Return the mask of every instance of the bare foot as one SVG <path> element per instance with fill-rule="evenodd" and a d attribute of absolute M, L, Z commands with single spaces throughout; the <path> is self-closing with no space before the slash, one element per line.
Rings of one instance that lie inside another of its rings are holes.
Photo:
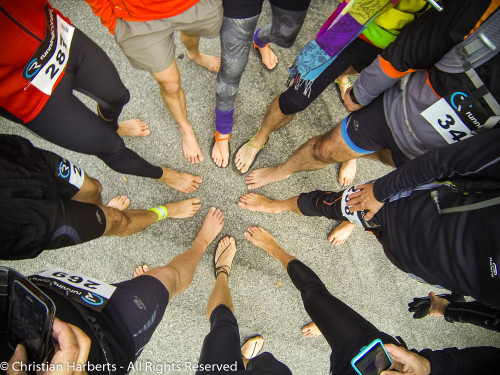
<path fill-rule="evenodd" d="M 278 59 L 275 53 L 270 49 L 269 45 L 264 46 L 263 48 L 255 47 L 259 50 L 263 64 L 265 65 L 267 69 L 272 70 L 277 65 L 278 61 Z"/>
<path fill-rule="evenodd" d="M 121 136 L 137 136 L 135 137 L 143 136 L 143 137 L 151 135 L 151 131 L 149 130 L 148 125 L 139 119 L 132 119 L 124 121 L 118 123 L 118 128 L 117 133 Z"/>
<path fill-rule="evenodd" d="M 214 263 L 215 261 L 215 274 L 216 278 L 220 273 L 226 273 L 227 276 L 229 276 L 231 269 L 233 259 L 237 250 L 235 241 L 233 237 L 226 236 L 219 241 L 215 254 Z"/>
<path fill-rule="evenodd" d="M 186 173 L 179 172 L 169 169 L 162 167 L 163 171 L 163 175 L 159 180 L 164 183 L 168 185 L 178 191 L 185 193 L 189 193 L 194 191 L 198 188 L 202 181 L 201 177 Z"/>
<path fill-rule="evenodd" d="M 240 208 L 252 211 L 264 212 L 269 213 L 278 213 L 278 212 L 274 204 L 275 201 L 268 198 L 262 195 L 254 193 L 248 193 L 240 198 L 240 202 L 238 204 Z"/>
<path fill-rule="evenodd" d="M 351 184 L 352 183 L 354 179 L 356 174 L 357 164 L 356 159 L 352 159 L 342 163 L 341 167 L 340 167 L 338 180 L 339 184 L 343 186 L 347 186 Z"/>
<path fill-rule="evenodd" d="M 347 75 L 340 75 L 335 81 L 340 91 L 341 96 L 342 100 L 344 100 L 345 94 L 348 88 L 352 86 L 351 85 L 350 83 Z"/>
<path fill-rule="evenodd" d="M 253 358 L 258 355 L 258 354 L 262 349 L 264 343 L 264 339 L 261 335 L 257 335 L 246 340 L 242 347 L 241 348 L 241 352 L 242 356 L 248 360 L 252 359 Z"/>
<path fill-rule="evenodd" d="M 242 173 L 246 173 L 248 171 L 259 151 L 262 149 L 263 145 L 255 144 L 255 140 L 250 140 L 254 147 L 250 146 L 248 142 L 242 146 L 240 148 L 237 152 L 235 159 L 235 165 L 238 170 Z"/>
<path fill-rule="evenodd" d="M 215 164 L 219 167 L 226 168 L 229 162 L 229 140 L 230 134 L 220 134 L 219 132 L 218 137 L 219 141 L 216 141 L 213 147 L 212 152 L 212 158 Z"/>
<path fill-rule="evenodd" d="M 189 162 L 194 163 L 198 163 L 203 161 L 204 157 L 199 146 L 194 133 L 192 127 L 187 128 L 189 129 L 180 128 L 182 139 L 183 137 L 183 152 L 184 156 Z"/>
<path fill-rule="evenodd" d="M 200 239 L 206 241 L 207 245 L 212 242 L 221 230 L 224 224 L 224 216 L 221 210 L 215 207 L 211 207 L 208 212 L 205 218 L 202 226 L 197 236 Z"/>
<path fill-rule="evenodd" d="M 204 54 L 200 53 L 197 57 L 193 58 L 188 52 L 188 57 L 194 61 L 198 64 L 209 69 L 209 70 L 217 73 L 219 71 L 220 65 L 221 64 L 220 59 L 214 56 Z"/>
<path fill-rule="evenodd" d="M 247 176 L 246 181 L 247 186 L 249 190 L 253 190 L 265 186 L 270 183 L 279 181 L 285 179 L 291 175 L 286 175 L 279 173 L 278 167 L 269 167 L 267 168 L 263 168 L 257 169 L 252 172 Z"/>
<path fill-rule="evenodd" d="M 136 277 L 142 275 L 146 273 L 150 270 L 149 266 L 147 264 L 143 264 L 145 265 L 139 266 L 134 270 L 133 277 Z"/>
<path fill-rule="evenodd" d="M 330 234 L 328 237 L 328 241 L 337 246 L 338 245 L 344 244 L 347 238 L 351 235 L 352 231 L 356 225 L 356 224 L 346 221 L 344 221 L 336 227 Z"/>
<path fill-rule="evenodd" d="M 123 211 L 128 208 L 129 204 L 130 206 L 131 200 L 126 196 L 118 196 L 111 199 L 111 201 L 106 206 L 110 207 Z"/>
<path fill-rule="evenodd" d="M 303 334 L 307 337 L 317 337 L 322 335 L 321 331 L 318 328 L 314 322 L 312 322 L 308 324 L 304 326 L 303 326 L 301 330 Z"/>
<path fill-rule="evenodd" d="M 194 216 L 198 211 L 201 207 L 200 199 L 196 198 L 192 198 L 188 199 L 178 202 L 164 204 L 165 209 L 166 207 L 168 212 L 167 218 L 188 218 Z"/>
<path fill-rule="evenodd" d="M 277 248 L 282 249 L 281 247 L 272 235 L 268 231 L 261 227 L 249 227 L 245 233 L 244 232 L 244 237 L 256 246 L 264 250 L 272 255 L 271 252 Z"/>

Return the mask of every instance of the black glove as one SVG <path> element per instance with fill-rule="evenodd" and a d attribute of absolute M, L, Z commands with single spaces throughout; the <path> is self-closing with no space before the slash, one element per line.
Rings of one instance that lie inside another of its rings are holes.
<path fill-rule="evenodd" d="M 408 304 L 409 308 L 408 309 L 409 312 L 413 312 L 413 319 L 419 319 L 423 318 L 428 315 L 431 305 L 430 297 L 426 296 L 427 297 L 417 297 L 413 299 L 413 301 Z M 465 302 L 465 298 L 461 295 L 454 293 L 449 294 L 443 294 L 435 295 L 439 298 L 444 298 L 450 302 Z"/>

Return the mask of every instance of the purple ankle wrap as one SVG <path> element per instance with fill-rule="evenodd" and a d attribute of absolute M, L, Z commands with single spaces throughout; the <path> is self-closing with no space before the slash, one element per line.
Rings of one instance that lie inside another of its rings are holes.
<path fill-rule="evenodd" d="M 216 130 L 221 134 L 229 134 L 232 132 L 232 128 L 234 120 L 233 118 L 234 108 L 231 109 L 227 111 L 223 111 L 219 110 L 216 106 L 215 111 L 216 115 L 215 118 Z"/>
<path fill-rule="evenodd" d="M 260 48 L 261 48 L 265 47 L 268 43 L 265 42 L 260 39 L 259 35 L 261 28 L 258 28 L 255 32 L 253 36 L 253 40 L 256 45 Z"/>

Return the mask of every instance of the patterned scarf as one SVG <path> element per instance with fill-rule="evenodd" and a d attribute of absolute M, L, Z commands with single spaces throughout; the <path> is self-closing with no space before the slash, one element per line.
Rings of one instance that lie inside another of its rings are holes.
<path fill-rule="evenodd" d="M 322 27 L 314 40 L 308 43 L 300 52 L 294 64 L 290 69 L 290 73 L 288 84 L 293 83 L 297 89 L 304 85 L 304 95 L 310 95 L 311 87 L 317 77 L 333 62 L 343 49 L 359 35 L 370 22 L 389 7 L 396 5 L 401 0 L 352 0 L 341 3 Z"/>

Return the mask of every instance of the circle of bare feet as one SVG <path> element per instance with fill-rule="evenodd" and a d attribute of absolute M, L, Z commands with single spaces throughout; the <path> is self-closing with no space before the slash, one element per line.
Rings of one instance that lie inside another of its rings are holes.
<path fill-rule="evenodd" d="M 328 88 L 319 99 L 284 128 L 274 133 L 259 154 L 249 173 L 243 174 L 235 169 L 233 160 L 238 148 L 255 134 L 271 101 L 285 89 L 288 70 L 301 47 L 315 35 L 318 27 L 332 11 L 330 2 L 313 2 L 300 36 L 301 43 L 289 49 L 272 47 L 281 62 L 270 72 L 262 63 L 259 53 L 251 53 L 239 90 L 234 112 L 235 122 L 230 144 L 231 156 L 227 168 L 217 168 L 212 159 L 212 145 L 215 128 L 215 73 L 198 65 L 190 59 L 181 43 L 176 43 L 176 57 L 183 53 L 185 58 L 176 60 L 181 76 L 189 120 L 204 158 L 203 162 L 191 163 L 186 159 L 179 128 L 163 103 L 154 80 L 148 73 L 132 68 L 115 42 L 86 4 L 53 0 L 52 4 L 110 55 L 132 97 L 119 119 L 139 119 L 148 126 L 138 137 L 125 137 L 126 145 L 152 163 L 202 177 L 199 188 L 187 194 L 179 192 L 155 180 L 122 174 L 112 171 L 97 158 L 69 151 L 42 140 L 19 126 L 1 119 L 3 129 L 30 139 L 35 146 L 53 151 L 81 166 L 87 174 L 101 181 L 104 203 L 119 195 L 131 198 L 127 209 L 144 209 L 197 197 L 202 205 L 193 217 L 167 218 L 130 237 L 105 237 L 70 248 L 44 252 L 35 260 L 4 262 L 25 274 L 55 267 L 76 271 L 107 282 L 116 282 L 130 279 L 137 267 L 146 263 L 151 268 L 163 265 L 190 247 L 210 207 L 215 206 L 224 213 L 224 226 L 202 257 L 191 286 L 172 300 L 162 321 L 139 359 L 157 362 L 197 363 L 203 338 L 209 331 L 204 313 L 214 281 L 213 258 L 218 241 L 225 236 L 234 236 L 237 251 L 231 266 L 229 282 L 242 339 L 260 333 L 266 340 L 265 348 L 290 367 L 295 375 L 328 373 L 330 349 L 323 338 L 306 338 L 300 329 L 311 321 L 303 308 L 300 296 L 281 264 L 243 237 L 249 227 L 260 226 L 270 232 L 283 248 L 313 269 L 332 293 L 353 307 L 379 328 L 396 332 L 416 347 L 432 341 L 432 333 L 408 323 L 409 317 L 404 314 L 405 304 L 415 296 L 428 294 L 428 287 L 412 281 L 389 263 L 375 238 L 357 228 L 343 244 L 334 247 L 327 238 L 337 224 L 324 218 L 301 216 L 290 212 L 268 213 L 265 198 L 241 208 L 239 199 L 250 192 L 272 200 L 282 200 L 317 189 L 338 191 L 344 188 L 337 182 L 339 165 L 331 165 L 318 171 L 296 173 L 287 179 L 248 191 L 246 177 L 259 168 L 276 166 L 282 163 L 308 139 L 329 130 L 347 115 L 333 88 Z M 441 338 L 440 346 L 474 346 L 488 343 L 488 333 L 468 327 L 447 327 Z M 362 183 L 387 173 L 390 169 L 369 160 L 359 160 L 354 184 Z M 219 41 L 203 39 L 203 52 L 219 56 Z M 270 20 L 270 9 L 266 4 L 259 24 Z M 386 319 L 388 311 L 396 311 L 389 327 Z M 91 100 L 81 99 L 93 109 L 95 104 Z M 392 297 L 397 293 L 397 303 Z"/>

